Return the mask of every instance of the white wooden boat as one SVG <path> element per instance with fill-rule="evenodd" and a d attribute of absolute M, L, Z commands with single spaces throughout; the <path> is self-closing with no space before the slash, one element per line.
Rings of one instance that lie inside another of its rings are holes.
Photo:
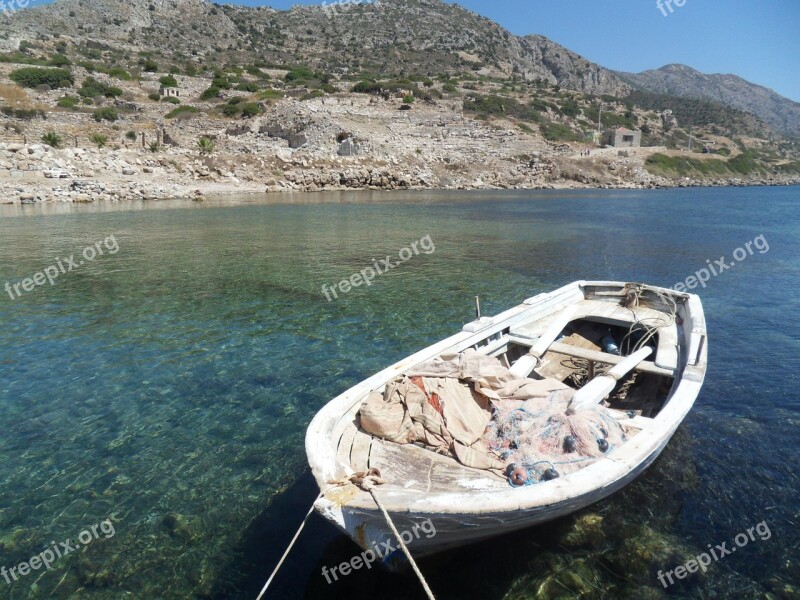
<path fill-rule="evenodd" d="M 461 332 L 388 367 L 335 398 L 318 413 L 307 430 L 306 449 L 314 477 L 323 493 L 314 508 L 365 550 L 387 541 L 398 548 L 384 517 L 370 494 L 352 484 L 332 486 L 331 482 L 377 467 L 386 483 L 375 490 L 400 532 L 409 531 L 429 518 L 435 527 L 435 535 L 418 535 L 408 547 L 414 556 L 423 556 L 560 517 L 599 501 L 629 484 L 658 457 L 694 403 L 705 376 L 707 360 L 706 324 L 700 299 L 695 295 L 633 283 L 578 281 L 550 293 L 537 295 L 494 317 L 485 317 L 466 324 Z M 449 351 L 461 352 L 469 348 L 495 356 L 525 376 L 539 362 L 534 377 L 542 371 L 561 380 L 570 377 L 567 356 L 584 360 L 592 374 L 595 365 L 620 363 L 624 358 L 601 350 L 598 344 L 574 332 L 598 327 L 622 333 L 646 323 L 653 332 L 654 357 L 635 366 L 636 380 L 623 397 L 611 403 L 610 411 L 625 427 L 627 441 L 594 463 L 561 478 L 515 489 L 506 479 L 487 471 L 469 468 L 450 458 L 413 444 L 400 445 L 370 436 L 358 428 L 357 413 L 365 397 L 412 367 Z"/>

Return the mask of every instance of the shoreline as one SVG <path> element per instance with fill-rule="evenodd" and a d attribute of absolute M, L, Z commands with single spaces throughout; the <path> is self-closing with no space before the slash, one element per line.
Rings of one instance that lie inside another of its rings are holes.
<path fill-rule="evenodd" d="M 479 194 L 483 192 L 556 192 L 629 191 L 663 191 L 681 188 L 688 189 L 705 189 L 732 187 L 741 188 L 748 187 L 757 188 L 800 187 L 800 181 L 792 183 L 714 185 L 702 184 L 677 186 L 643 187 L 598 187 L 582 186 L 526 188 L 486 188 L 458 189 L 414 188 L 389 190 L 383 189 L 356 189 L 350 188 L 317 190 L 313 192 L 298 190 L 285 190 L 281 192 L 273 192 L 258 190 L 238 190 L 215 191 L 206 195 L 179 195 L 160 198 L 150 198 L 140 196 L 91 202 L 30 202 L 0 203 L 0 219 L 38 215 L 75 214 L 76 209 L 80 212 L 108 212 L 135 210 L 170 209 L 205 206 L 217 208 L 264 204 L 289 204 L 341 202 L 340 197 L 324 198 L 326 194 L 351 193 L 353 202 L 361 202 L 363 195 L 368 195 L 368 202 L 412 201 L 416 195 L 428 192 L 438 194 L 464 192 L 463 199 L 468 200 L 468 194 Z M 542 198 L 531 198 L 532 202 Z"/>
<path fill-rule="evenodd" d="M 420 192 L 493 191 L 598 190 L 662 190 L 684 188 L 765 187 L 787 187 L 800 186 L 800 178 L 772 181 L 757 179 L 710 180 L 697 180 L 640 184 L 631 183 L 595 185 L 569 181 L 558 181 L 541 185 L 488 185 L 449 187 L 439 186 L 410 185 L 397 187 L 376 185 L 350 186 L 320 186 L 316 185 L 274 186 L 230 184 L 205 184 L 194 186 L 175 184 L 160 185 L 152 188 L 133 182 L 132 186 L 119 185 L 98 180 L 73 180 L 77 185 L 73 192 L 46 186 L 25 186 L 26 190 L 11 198 L 6 197 L 4 187 L 0 184 L 0 206 L 12 206 L 46 204 L 85 204 L 148 201 L 191 200 L 201 202 L 207 199 L 225 199 L 238 196 L 260 196 L 270 194 L 309 194 L 331 192 L 396 192 L 409 191 Z"/>
<path fill-rule="evenodd" d="M 522 160 L 488 158 L 480 164 L 432 160 L 426 157 L 321 157 L 287 150 L 247 157 L 237 153 L 219 153 L 213 156 L 198 156 L 186 150 L 152 154 L 135 149 L 53 148 L 40 144 L 27 145 L 0 143 L 0 205 L 56 203 L 87 203 L 139 200 L 193 199 L 275 193 L 341 191 L 419 191 L 668 189 L 686 187 L 751 187 L 800 185 L 800 176 L 776 175 L 708 179 L 662 177 L 644 169 L 645 152 L 614 155 L 610 153 L 580 158 L 537 153 Z"/>

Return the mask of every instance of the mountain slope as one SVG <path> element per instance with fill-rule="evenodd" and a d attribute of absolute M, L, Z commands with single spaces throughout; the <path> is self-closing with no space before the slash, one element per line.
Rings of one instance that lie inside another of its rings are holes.
<path fill-rule="evenodd" d="M 230 60 L 253 62 L 254 57 L 277 64 L 305 64 L 328 71 L 434 75 L 441 73 L 470 70 L 483 75 L 538 80 L 591 94 L 624 95 L 630 87 L 613 73 L 540 36 L 517 37 L 488 19 L 459 6 L 436 0 L 382 0 L 373 4 L 337 4 L 295 7 L 286 11 L 230 5 L 217 5 L 201 0 L 57 0 L 53 4 L 19 12 L 11 17 L 5 36 L 7 49 L 16 41 L 58 33 L 76 38 L 91 38 L 141 51 L 159 51 L 167 57 L 195 56 L 217 63 Z"/>
<path fill-rule="evenodd" d="M 616 73 L 635 87 L 656 93 L 682 97 L 712 100 L 747 112 L 757 116 L 779 131 L 800 137 L 800 103 L 788 99 L 765 87 L 751 83 L 737 76 L 720 74 L 706 75 L 684 65 L 673 64 L 654 70 L 645 71 L 637 74 L 629 73 Z"/>
<path fill-rule="evenodd" d="M 306 66 L 335 76 L 377 78 L 469 74 L 503 80 L 537 81 L 593 96 L 607 95 L 625 98 L 633 88 L 657 94 L 716 102 L 757 116 L 783 135 L 800 136 L 800 104 L 733 75 L 706 75 L 680 64 L 641 73 L 618 73 L 604 68 L 539 35 L 517 37 L 496 23 L 458 5 L 436 0 L 376 0 L 372 3 L 333 3 L 294 7 L 289 10 L 214 3 L 203 0 L 57 0 L 51 4 L 17 12 L 4 19 L 0 34 L 0 50 L 15 51 L 22 41 L 48 40 L 57 32 L 60 40 L 71 40 L 75 46 L 91 47 L 94 51 L 82 53 L 88 58 L 127 66 L 146 55 L 158 58 L 161 64 L 198 67 L 254 64 L 281 66 Z"/>

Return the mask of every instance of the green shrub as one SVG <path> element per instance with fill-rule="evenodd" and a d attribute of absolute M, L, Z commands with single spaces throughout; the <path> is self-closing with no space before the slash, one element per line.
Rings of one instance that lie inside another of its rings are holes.
<path fill-rule="evenodd" d="M 152 92 L 148 94 L 148 99 L 155 102 L 159 102 L 161 99 L 161 95 L 156 92 Z"/>
<path fill-rule="evenodd" d="M 561 113 L 566 116 L 574 118 L 580 114 L 581 110 L 577 102 L 573 100 L 569 100 L 564 103 L 560 108 Z"/>
<path fill-rule="evenodd" d="M 246 103 L 241 105 L 242 115 L 243 118 L 247 118 L 259 115 L 262 111 L 261 107 L 256 103 Z"/>
<path fill-rule="evenodd" d="M 221 90 L 229 90 L 233 87 L 228 78 L 223 75 L 218 75 L 212 80 L 211 87 L 215 87 Z"/>
<path fill-rule="evenodd" d="M 171 75 L 166 75 L 159 78 L 159 82 L 162 86 L 170 88 L 178 88 L 178 83 L 175 77 Z"/>
<path fill-rule="evenodd" d="M 80 103 L 80 98 L 73 96 L 66 95 L 57 101 L 57 106 L 61 108 L 69 108 L 67 109 L 75 108 Z"/>
<path fill-rule="evenodd" d="M 303 95 L 300 99 L 302 101 L 309 100 L 325 96 L 325 93 L 321 90 L 315 89 Z"/>
<path fill-rule="evenodd" d="M 9 76 L 12 81 L 24 87 L 35 88 L 41 85 L 48 85 L 51 89 L 55 89 L 63 87 L 71 87 L 74 82 L 74 77 L 68 69 L 49 68 L 25 67 L 11 72 Z"/>
<path fill-rule="evenodd" d="M 656 174 L 671 176 L 677 175 L 682 176 L 687 176 L 691 175 L 698 176 L 712 175 L 717 176 L 730 176 L 735 169 L 731 169 L 731 161 L 725 161 L 718 159 L 709 159 L 703 160 L 695 158 L 680 156 L 669 156 L 659 153 L 652 155 L 645 160 L 645 165 L 648 170 Z"/>
<path fill-rule="evenodd" d="M 241 111 L 240 107 L 236 104 L 225 104 L 222 109 L 223 114 L 228 117 L 234 117 L 239 115 Z"/>
<path fill-rule="evenodd" d="M 105 135 L 99 133 L 95 133 L 90 136 L 90 141 L 98 147 L 96 148 L 102 148 L 106 146 L 109 138 Z"/>
<path fill-rule="evenodd" d="M 10 107 L 1 107 L 0 111 L 7 116 L 23 120 L 31 120 L 39 115 L 44 119 L 46 119 L 46 115 L 43 110 L 33 109 L 26 109 Z"/>
<path fill-rule="evenodd" d="M 63 145 L 63 140 L 60 135 L 52 131 L 49 131 L 43 135 L 41 139 L 43 143 L 54 148 L 59 148 Z"/>
<path fill-rule="evenodd" d="M 540 124 L 540 129 L 543 136 L 549 141 L 580 141 L 583 139 L 573 132 L 568 126 L 550 121 Z"/>
<path fill-rule="evenodd" d="M 290 70 L 285 76 L 285 81 L 289 82 L 301 80 L 306 79 L 310 79 L 314 78 L 314 72 L 310 69 L 306 67 L 297 67 Z"/>
<path fill-rule="evenodd" d="M 212 85 L 212 86 L 208 88 L 201 94 L 200 98 L 203 100 L 208 100 L 219 97 L 220 93 L 220 88 Z"/>
<path fill-rule="evenodd" d="M 456 85 L 450 82 L 443 84 L 443 91 L 447 93 L 453 93 L 457 92 L 457 88 L 458 89 Z"/>
<path fill-rule="evenodd" d="M 189 105 L 183 105 L 176 108 L 165 115 L 166 119 L 172 119 L 177 117 L 183 114 L 192 114 L 200 112 L 196 107 Z"/>
<path fill-rule="evenodd" d="M 57 67 L 70 66 L 72 63 L 68 57 L 62 54 L 58 53 L 52 57 L 48 63 L 51 66 Z"/>
<path fill-rule="evenodd" d="M 22 52 L 11 52 L 9 53 L 0 53 L 0 63 L 26 64 L 33 65 L 49 66 L 49 60 L 34 58 Z"/>
<path fill-rule="evenodd" d="M 159 152 L 161 148 L 161 144 L 157 141 L 154 141 L 149 144 L 149 151 L 153 153 L 155 153 Z"/>
<path fill-rule="evenodd" d="M 278 90 L 270 89 L 260 91 L 256 97 L 260 100 L 265 100 L 280 99 L 284 97 L 284 92 Z"/>
<path fill-rule="evenodd" d="M 132 79 L 131 75 L 127 71 L 121 67 L 113 67 L 106 72 L 110 76 L 121 80 L 128 81 Z"/>
<path fill-rule="evenodd" d="M 144 72 L 158 72 L 159 68 L 158 64 L 151 59 L 149 59 L 144 62 L 143 67 Z"/>
<path fill-rule="evenodd" d="M 373 81 L 368 81 L 362 80 L 355 85 L 352 89 L 352 92 L 357 93 L 373 94 L 377 94 L 381 92 L 383 88 L 381 84 L 377 82 Z"/>
<path fill-rule="evenodd" d="M 555 110 L 558 108 L 553 105 L 539 98 L 534 98 L 531 102 L 531 108 L 537 111 L 541 112 L 545 112 L 549 109 L 553 109 Z"/>
<path fill-rule="evenodd" d="M 26 109 L 17 108 L 15 111 L 14 116 L 19 119 L 30 120 L 38 116 L 43 117 L 41 118 L 46 119 L 46 115 L 43 110 L 33 109 Z"/>
<path fill-rule="evenodd" d="M 118 120 L 119 116 L 116 110 L 112 107 L 104 107 L 94 110 L 93 115 L 94 119 L 98 122 L 100 122 L 104 120 L 112 122 Z"/>
<path fill-rule="evenodd" d="M 173 97 L 164 97 L 160 100 L 163 102 L 175 105 L 178 105 L 182 102 L 178 99 L 180 98 Z"/>
<path fill-rule="evenodd" d="M 197 144 L 198 148 L 201 155 L 205 155 L 210 154 L 214 151 L 215 147 L 214 141 L 205 136 L 204 136 L 197 140 Z"/>
<path fill-rule="evenodd" d="M 132 130 L 131 130 L 127 132 L 126 132 L 125 136 L 128 140 L 132 141 L 136 141 L 138 136 L 136 132 Z"/>
<path fill-rule="evenodd" d="M 92 77 L 87 77 L 83 82 L 81 87 L 77 92 L 83 97 L 93 98 L 98 96 L 109 97 L 117 97 L 123 94 L 121 89 L 117 87 L 108 85 L 98 81 Z"/>
<path fill-rule="evenodd" d="M 412 95 L 405 95 L 402 100 L 402 102 L 406 104 L 410 104 L 414 102 L 416 98 Z"/>
<path fill-rule="evenodd" d="M 727 163 L 729 168 L 736 173 L 746 175 L 760 170 L 759 165 L 756 159 L 757 155 L 753 150 L 746 150 L 735 157 L 728 160 Z"/>
<path fill-rule="evenodd" d="M 498 116 L 513 117 L 521 120 L 533 122 L 539 122 L 541 118 L 538 112 L 534 109 L 521 104 L 513 98 L 506 98 L 494 95 L 484 96 L 476 94 L 472 94 L 465 99 L 463 104 L 465 111 L 477 113 L 481 117 L 485 118 L 489 116 Z"/>
<path fill-rule="evenodd" d="M 253 93 L 259 91 L 260 87 L 256 82 L 244 82 L 237 85 L 235 89 L 238 91 L 243 91 Z"/>

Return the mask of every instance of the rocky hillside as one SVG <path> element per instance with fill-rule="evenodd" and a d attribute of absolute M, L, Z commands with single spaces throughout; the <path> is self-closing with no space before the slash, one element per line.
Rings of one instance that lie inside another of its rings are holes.
<path fill-rule="evenodd" d="M 657 70 L 651 70 L 636 74 L 628 73 L 617 74 L 637 88 L 656 93 L 689 98 L 711 100 L 758 116 L 778 131 L 800 137 L 800 103 L 788 99 L 767 88 L 749 82 L 735 75 L 723 74 L 706 75 L 684 65 L 672 64 Z"/>
<path fill-rule="evenodd" d="M 334 73 L 369 72 L 392 75 L 408 74 L 434 75 L 464 71 L 490 76 L 513 76 L 526 80 L 539 80 L 585 93 L 621 95 L 630 89 L 615 74 L 540 36 L 516 37 L 495 23 L 463 8 L 437 0 L 377 0 L 372 3 L 329 3 L 325 6 L 297 6 L 288 11 L 215 4 L 199 0 L 56 0 L 53 4 L 13 14 L 0 34 L 0 44 L 13 51 L 20 42 L 54 34 L 93 40 L 132 51 L 146 51 L 172 58 L 183 58 L 219 64 L 254 62 L 254 57 L 271 64 L 303 64 Z"/>

